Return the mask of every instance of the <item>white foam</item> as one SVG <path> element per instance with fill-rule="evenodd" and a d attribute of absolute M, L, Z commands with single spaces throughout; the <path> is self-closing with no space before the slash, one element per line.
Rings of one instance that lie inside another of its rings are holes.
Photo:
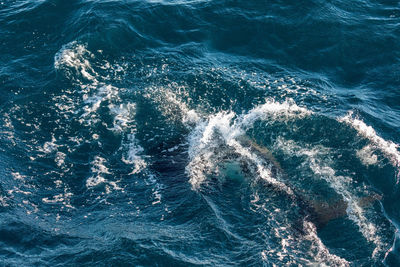
<path fill-rule="evenodd" d="M 123 89 L 109 84 L 110 76 L 113 81 L 120 79 L 120 75 L 124 73 L 126 65 L 112 65 L 108 62 L 97 58 L 92 52 L 87 49 L 87 45 L 74 41 L 63 46 L 54 58 L 54 65 L 55 69 L 61 72 L 74 83 L 80 87 L 80 90 L 71 92 L 67 95 L 57 98 L 57 108 L 64 113 L 68 113 L 68 116 L 75 116 L 82 125 L 86 127 L 90 127 L 94 130 L 97 123 L 103 123 L 101 114 L 99 114 L 99 110 L 103 108 L 107 110 L 112 118 L 112 125 L 108 129 L 117 135 L 121 135 L 121 152 L 123 150 L 122 161 L 133 166 L 132 174 L 138 173 L 146 169 L 146 162 L 142 156 L 143 150 L 139 145 L 135 138 L 136 126 L 135 122 L 136 108 L 135 104 L 130 102 L 125 102 L 121 99 L 120 94 Z M 106 160 L 100 156 L 96 156 L 91 163 L 92 167 L 92 175 L 87 179 L 86 184 L 87 188 L 92 188 L 103 184 L 107 192 L 113 189 L 122 190 L 118 185 L 118 181 L 113 181 L 109 180 L 112 173 L 108 168 Z M 57 153 L 55 159 L 57 164 L 61 167 L 65 165 L 65 158 L 68 156 L 64 153 Z M 56 147 L 55 142 L 49 142 L 45 144 L 43 151 L 48 152 L 55 151 Z M 101 142 L 101 136 L 95 131 L 91 131 L 92 141 Z M 76 142 L 78 146 L 86 140 L 70 137 L 71 141 Z"/>
<path fill-rule="evenodd" d="M 92 167 L 91 168 L 93 175 L 87 179 L 86 183 L 86 187 L 89 189 L 97 186 L 103 184 L 105 184 L 106 189 L 106 193 L 110 193 L 110 185 L 114 190 L 118 190 L 122 191 L 123 189 L 118 185 L 116 181 L 110 181 L 105 178 L 106 175 L 111 175 L 111 173 L 106 165 L 107 161 L 102 157 L 98 156 L 97 155 L 91 163 Z"/>
<path fill-rule="evenodd" d="M 107 108 L 110 114 L 113 118 L 113 124 L 108 130 L 112 131 L 116 134 L 122 135 L 122 140 L 126 140 L 120 145 L 123 151 L 122 161 L 133 166 L 132 175 L 143 171 L 146 167 L 146 162 L 142 156 L 143 150 L 137 143 L 135 136 L 136 125 L 134 120 L 136 108 L 135 104 L 130 102 L 124 103 L 120 97 L 120 93 L 121 89 L 112 85 L 107 83 L 111 75 L 118 75 L 125 71 L 121 65 L 112 66 L 109 62 L 96 60 L 95 55 L 89 51 L 85 45 L 75 41 L 63 46 L 61 50 L 55 55 L 54 67 L 58 70 L 62 70 L 67 77 L 72 76 L 73 80 L 80 86 L 81 90 L 79 93 L 81 97 L 76 105 L 76 100 L 72 101 L 72 97 L 65 97 L 58 106 L 61 111 L 65 110 L 74 115 L 80 114 L 79 121 L 83 126 L 92 127 L 97 123 L 101 122 L 101 118 L 99 112 L 99 108 Z M 107 191 L 114 189 L 121 190 L 116 181 L 108 181 L 106 177 L 111 175 L 104 158 L 97 156 L 92 160 L 92 176 L 87 179 L 86 186 L 90 188 L 103 184 Z M 61 154 L 57 154 L 56 161 L 59 166 L 63 166 L 66 155 Z M 99 134 L 93 132 L 92 136 L 93 140 L 100 140 Z M 51 143 L 47 143 L 45 148 L 48 150 L 52 149 Z M 82 143 L 83 140 L 76 140 L 77 144 Z M 95 70 L 104 70 L 99 73 Z M 65 105 L 61 103 L 68 102 Z"/>
<path fill-rule="evenodd" d="M 3 120 L 2 125 L 2 126 L 0 129 L 0 134 L 6 138 L 14 145 L 16 145 L 15 143 L 15 139 L 14 132 L 15 130 L 9 113 L 3 113 L 2 120 Z M 5 129 L 2 128 L 4 127 Z"/>
<path fill-rule="evenodd" d="M 0 207 L 8 207 L 9 205 L 7 202 L 8 198 L 5 196 L 0 195 Z"/>
<path fill-rule="evenodd" d="M 57 165 L 61 169 L 65 167 L 65 165 L 66 153 L 59 151 L 59 148 L 63 145 L 59 145 L 54 135 L 52 133 L 52 137 L 51 141 L 46 141 L 41 147 L 37 148 L 37 152 L 38 151 L 44 154 L 45 155 L 39 155 L 39 157 L 42 157 L 50 154 L 54 155 L 54 161 Z M 35 160 L 35 159 L 32 155 L 30 158 L 31 160 Z"/>
<path fill-rule="evenodd" d="M 81 116 L 81 123 L 90 125 L 99 121 L 97 111 L 103 103 L 110 104 L 107 106 L 113 108 L 112 102 L 116 102 L 120 101 L 119 94 L 119 88 L 109 85 L 103 85 L 96 90 L 91 96 L 84 95 L 84 102 L 85 106 L 81 109 L 85 112 Z"/>
<path fill-rule="evenodd" d="M 377 155 L 373 154 L 374 153 L 374 149 L 369 145 L 366 146 L 356 152 L 357 157 L 358 157 L 363 164 L 367 166 L 377 164 L 378 160 L 378 159 Z"/>
<path fill-rule="evenodd" d="M 60 168 L 64 166 L 65 164 L 65 162 L 66 154 L 62 152 L 57 152 L 56 154 L 55 161 L 58 167 L 60 167 Z"/>
<path fill-rule="evenodd" d="M 58 149 L 59 145 L 58 146 L 57 141 L 54 135 L 52 135 L 52 140 L 50 141 L 45 142 L 42 147 L 41 147 L 37 150 L 46 154 L 49 154 L 54 152 Z"/>
<path fill-rule="evenodd" d="M 272 99 L 267 99 L 265 104 L 257 106 L 251 110 L 246 114 L 242 116 L 241 120 L 239 121 L 242 127 L 247 127 L 252 125 L 257 120 L 286 120 L 296 118 L 301 118 L 312 114 L 311 111 L 303 107 L 299 107 L 292 99 L 288 99 L 281 103 L 276 101 Z"/>
<path fill-rule="evenodd" d="M 141 155 L 144 151 L 142 147 L 139 145 L 137 143 L 135 135 L 132 133 L 127 135 L 128 143 L 124 145 L 127 147 L 127 151 L 125 156 L 123 156 L 122 161 L 126 163 L 127 164 L 133 164 L 134 167 L 131 173 L 131 174 L 135 174 L 140 172 L 146 169 L 147 165 L 146 161 L 144 159 Z"/>
<path fill-rule="evenodd" d="M 113 128 L 110 129 L 113 131 L 119 132 L 121 133 L 133 127 L 135 112 L 136 114 L 136 105 L 133 103 L 129 103 L 129 102 L 125 104 L 113 105 L 109 105 L 110 111 L 114 116 L 113 123 Z"/>
<path fill-rule="evenodd" d="M 379 136 L 374 129 L 370 126 L 366 125 L 363 121 L 359 119 L 354 117 L 351 111 L 349 114 L 343 117 L 338 119 L 340 122 L 344 122 L 350 125 L 362 136 L 368 139 L 371 143 L 385 155 L 391 163 L 397 170 L 397 179 L 396 183 L 398 184 L 400 180 L 400 158 L 399 145 L 391 141 L 388 141 Z"/>
<path fill-rule="evenodd" d="M 271 100 L 267 100 L 265 104 L 256 107 L 245 114 L 238 116 L 233 112 L 222 112 L 209 116 L 208 119 L 200 120 L 192 131 L 189 137 L 189 157 L 190 161 L 186 168 L 186 170 L 190 178 L 189 181 L 194 189 L 198 189 L 206 180 L 208 175 L 219 170 L 217 165 L 225 155 L 236 154 L 240 158 L 245 160 L 252 165 L 256 166 L 254 171 L 257 177 L 261 178 L 291 195 L 293 194 L 292 190 L 277 178 L 273 176 L 270 169 L 272 166 L 249 148 L 243 147 L 238 138 L 244 134 L 244 130 L 252 125 L 257 120 L 273 119 L 278 120 L 285 120 L 291 118 L 298 118 L 312 113 L 304 108 L 299 107 L 289 100 L 282 103 L 275 102 Z"/>
<path fill-rule="evenodd" d="M 292 189 L 285 184 L 274 177 L 270 169 L 266 167 L 265 166 L 266 163 L 264 159 L 261 158 L 254 153 L 253 153 L 248 149 L 244 147 L 237 141 L 233 139 L 231 139 L 228 144 L 233 147 L 238 154 L 247 159 L 256 166 L 256 172 L 259 176 L 262 179 L 266 181 L 270 184 L 274 185 L 274 186 L 283 190 L 290 195 L 294 195 Z"/>
<path fill-rule="evenodd" d="M 67 44 L 62 47 L 59 52 L 57 52 L 54 58 L 54 65 L 55 69 L 59 70 L 66 67 L 74 69 L 78 73 L 83 77 L 92 83 L 98 83 L 96 78 L 97 74 L 92 67 L 88 59 L 89 58 L 94 58 L 94 56 L 91 52 L 86 49 L 85 45 L 79 43 L 75 41 Z"/>
<path fill-rule="evenodd" d="M 94 187 L 100 184 L 108 182 L 107 181 L 103 176 L 95 175 L 97 176 L 93 176 L 87 179 L 86 183 L 86 187 L 89 188 Z"/>
<path fill-rule="evenodd" d="M 152 205 L 160 204 L 162 200 L 162 196 L 160 190 L 161 190 L 161 186 L 160 184 L 155 182 L 155 186 L 152 189 L 152 195 L 154 199 L 152 202 Z"/>
<path fill-rule="evenodd" d="M 12 189 L 7 191 L 8 194 L 13 195 L 14 193 L 18 193 L 26 195 L 32 195 L 32 192 L 26 191 L 24 191 L 14 186 L 14 188 Z"/>
<path fill-rule="evenodd" d="M 278 264 L 284 265 L 305 266 L 349 266 L 349 263 L 344 259 L 336 255 L 331 253 L 318 236 L 316 226 L 307 220 L 303 220 L 302 225 L 295 226 L 303 229 L 301 235 L 293 233 L 292 223 L 288 221 L 287 215 L 291 211 L 286 209 L 272 208 L 274 204 L 268 202 L 268 199 L 260 199 L 256 191 L 255 199 L 250 203 L 255 207 L 254 212 L 260 212 L 268 214 L 265 219 L 265 223 L 272 230 L 267 234 L 261 233 L 274 242 L 265 242 L 269 245 L 265 250 L 261 252 L 261 256 L 265 262 L 271 259 Z"/>
<path fill-rule="evenodd" d="M 60 97 L 59 101 L 56 105 L 62 113 L 65 111 L 74 114 L 83 112 L 79 121 L 85 125 L 90 125 L 99 121 L 98 109 L 104 104 L 112 108 L 117 103 L 121 102 L 119 95 L 120 89 L 104 82 L 110 79 L 108 74 L 101 75 L 94 70 L 91 61 L 96 59 L 93 53 L 88 50 L 85 45 L 74 41 L 63 46 L 55 56 L 54 63 L 54 67 L 58 70 L 62 70 L 69 77 L 76 81 L 81 89 L 78 93 L 81 94 L 82 98 L 79 104 L 83 104 L 83 108 L 76 104 L 76 100 L 66 95 Z M 101 69 L 111 71 L 119 72 L 122 67 L 116 64 L 115 68 L 107 62 L 97 62 Z M 71 95 L 75 93 L 70 92 Z"/>
<path fill-rule="evenodd" d="M 310 222 L 305 220 L 303 223 L 304 230 L 307 234 L 303 238 L 311 242 L 311 247 L 310 251 L 313 255 L 315 259 L 317 264 L 321 266 L 350 266 L 350 263 L 344 259 L 336 255 L 330 253 L 329 249 L 325 246 L 319 237 L 318 238 L 317 230 L 314 224 Z"/>
<path fill-rule="evenodd" d="M 87 179 L 86 184 L 87 188 L 95 187 L 96 186 L 103 183 L 107 183 L 108 181 L 104 178 L 104 174 L 111 174 L 108 169 L 105 165 L 106 161 L 105 159 L 97 155 L 91 163 L 92 166 L 91 169 L 93 176 Z"/>
<path fill-rule="evenodd" d="M 221 112 L 211 117 L 206 121 L 203 121 L 196 126 L 189 137 L 189 148 L 188 152 L 190 161 L 186 168 L 186 170 L 190 178 L 189 181 L 194 189 L 198 189 L 202 183 L 206 180 L 207 175 L 216 169 L 216 162 L 214 157 L 218 155 L 218 150 L 220 146 L 219 141 L 214 139 L 216 131 L 224 132 L 226 137 L 228 138 L 231 121 L 235 113 L 232 113 Z"/>
<path fill-rule="evenodd" d="M 285 120 L 307 116 L 313 112 L 298 106 L 290 98 L 283 102 L 277 102 L 267 98 L 265 104 L 257 106 L 245 114 L 238 116 L 233 112 L 221 112 L 208 116 L 201 115 L 198 111 L 189 108 L 182 97 L 186 99 L 190 99 L 185 89 L 175 85 L 173 90 L 169 87 L 151 87 L 146 89 L 145 97 L 158 104 L 157 106 L 165 117 L 188 127 L 191 131 L 189 138 L 189 157 L 190 161 L 186 168 L 190 183 L 194 189 L 198 189 L 206 180 L 208 175 L 214 172 L 218 172 L 218 164 L 220 160 L 216 157 L 223 157 L 223 154 L 236 153 L 242 158 L 251 162 L 256 166 L 255 171 L 259 177 L 276 186 L 292 194 L 291 190 L 281 182 L 274 178 L 264 159 L 260 159 L 257 155 L 241 145 L 236 139 L 244 133 L 244 129 L 251 127 L 256 120 L 264 120 L 268 119 L 279 120 Z M 224 146 L 230 147 L 227 151 L 221 148 Z M 137 148 L 134 147 L 133 151 L 136 152 Z"/>
<path fill-rule="evenodd" d="M 383 245 L 380 237 L 377 233 L 377 227 L 366 218 L 365 213 L 363 209 L 359 204 L 359 200 L 350 190 L 352 180 L 350 177 L 340 176 L 336 175 L 335 171 L 331 167 L 327 166 L 320 167 L 314 160 L 311 164 L 311 168 L 315 174 L 321 175 L 324 179 L 328 181 L 330 186 L 338 193 L 340 194 L 347 203 L 347 208 L 346 212 L 350 219 L 358 225 L 360 231 L 367 240 L 375 244 L 374 256 L 378 251 L 380 251 Z"/>

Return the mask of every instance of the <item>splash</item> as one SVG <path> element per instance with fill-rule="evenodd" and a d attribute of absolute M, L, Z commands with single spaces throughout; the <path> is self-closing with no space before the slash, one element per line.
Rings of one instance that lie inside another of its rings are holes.
<path fill-rule="evenodd" d="M 254 108 L 240 118 L 239 123 L 241 127 L 248 127 L 253 125 L 256 120 L 286 121 L 292 119 L 297 119 L 305 117 L 311 115 L 313 112 L 303 107 L 299 107 L 292 99 L 288 99 L 285 101 L 280 103 L 272 99 L 267 99 L 266 103 L 258 106 Z"/>
<path fill-rule="evenodd" d="M 224 158 L 234 156 L 239 161 L 245 161 L 251 168 L 254 172 L 255 177 L 258 177 L 264 180 L 291 195 L 293 194 L 292 190 L 276 177 L 272 173 L 271 168 L 274 166 L 258 155 L 251 147 L 246 147 L 240 142 L 241 137 L 245 135 L 245 130 L 251 127 L 258 120 L 273 120 L 286 121 L 295 118 L 301 118 L 312 113 L 306 109 L 297 106 L 291 99 L 281 103 L 268 99 L 266 103 L 252 109 L 247 113 L 238 116 L 233 112 L 220 112 L 207 118 L 198 123 L 189 136 L 189 157 L 190 161 L 186 169 L 193 189 L 197 189 L 207 180 L 207 176 L 213 173 L 218 173 L 218 165 Z"/>
<path fill-rule="evenodd" d="M 77 76 L 73 74 L 77 74 L 93 84 L 98 84 L 97 76 L 98 75 L 90 63 L 89 59 L 94 58 L 94 56 L 91 52 L 86 49 L 85 45 L 79 43 L 75 41 L 67 44 L 62 47 L 59 52 L 57 52 L 54 58 L 54 67 L 56 70 L 69 69 L 66 74 L 69 79 Z"/>
<path fill-rule="evenodd" d="M 84 105 L 82 109 L 83 113 L 81 116 L 80 121 L 83 124 L 90 125 L 94 125 L 100 121 L 98 110 L 103 104 L 108 104 L 109 107 L 113 107 L 113 103 L 121 101 L 120 100 L 118 92 L 120 90 L 116 87 L 109 85 L 104 85 L 99 88 L 89 97 L 87 93 L 83 95 L 83 100 Z"/>

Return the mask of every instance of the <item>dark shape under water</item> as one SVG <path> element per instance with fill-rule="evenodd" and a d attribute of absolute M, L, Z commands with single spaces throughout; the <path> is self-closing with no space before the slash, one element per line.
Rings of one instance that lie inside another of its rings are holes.
<path fill-rule="evenodd" d="M 348 202 L 341 197 L 328 199 L 329 200 L 313 199 L 290 183 L 288 176 L 270 150 L 265 147 L 260 145 L 246 136 L 240 136 L 238 139 L 242 145 L 264 160 L 268 164 L 273 176 L 283 178 L 285 185 L 289 187 L 293 193 L 293 195 L 287 195 L 291 201 L 295 201 L 300 208 L 303 216 L 308 218 L 318 229 L 321 229 L 331 221 L 340 218 L 347 216 Z M 224 167 L 225 176 L 236 180 L 240 179 L 249 174 L 255 173 L 250 170 L 249 161 L 241 160 L 237 163 L 231 161 L 225 162 Z M 359 207 L 366 207 L 371 205 L 376 201 L 383 199 L 379 194 L 372 194 L 358 199 L 357 203 Z M 303 230 L 297 227 L 295 228 L 303 232 Z M 267 184 L 268 187 L 272 187 L 272 184 Z M 281 192 L 283 191 L 278 188 L 275 189 Z"/>

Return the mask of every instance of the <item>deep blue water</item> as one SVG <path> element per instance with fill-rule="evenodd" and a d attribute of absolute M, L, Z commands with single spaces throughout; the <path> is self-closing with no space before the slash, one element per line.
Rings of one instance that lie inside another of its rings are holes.
<path fill-rule="evenodd" d="M 0 7 L 0 266 L 281 266 L 400 266 L 400 53 L 400 5 L 398 1 L 339 1 L 139 0 L 2 0 Z"/>

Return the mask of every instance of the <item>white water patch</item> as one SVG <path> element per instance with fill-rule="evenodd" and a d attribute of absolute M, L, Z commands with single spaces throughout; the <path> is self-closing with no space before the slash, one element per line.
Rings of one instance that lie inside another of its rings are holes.
<path fill-rule="evenodd" d="M 70 119 L 71 114 L 73 115 L 75 112 L 76 108 L 76 104 L 74 100 L 71 96 L 74 93 L 70 90 L 65 90 L 63 95 L 57 95 L 53 97 L 52 96 L 52 101 L 57 109 L 57 113 L 61 115 L 66 119 Z"/>
<path fill-rule="evenodd" d="M 146 162 L 142 156 L 143 151 L 144 151 L 142 147 L 137 143 L 135 135 L 132 133 L 127 135 L 128 142 L 124 145 L 127 149 L 126 155 L 121 160 L 127 164 L 133 164 L 133 169 L 130 174 L 135 174 L 141 172 L 145 170 L 147 166 Z"/>
<path fill-rule="evenodd" d="M 95 175 L 91 177 L 86 181 L 86 185 L 89 189 L 89 187 L 93 187 L 105 182 L 106 182 L 106 180 L 103 176 L 105 175 L 103 174 L 110 174 L 109 169 L 105 166 L 106 160 L 100 156 L 96 156 L 92 162 L 91 161 L 91 166 L 92 164 L 91 171 Z"/>
<path fill-rule="evenodd" d="M 247 159 L 256 166 L 256 173 L 258 177 L 266 181 L 270 184 L 274 186 L 283 190 L 290 195 L 294 195 L 292 189 L 285 184 L 274 177 L 271 170 L 272 164 L 269 164 L 263 159 L 258 156 L 250 150 L 241 145 L 238 141 L 231 139 L 228 143 L 232 148 L 233 146 L 236 152 L 243 157 Z"/>
<path fill-rule="evenodd" d="M 18 172 L 11 172 L 11 174 L 15 180 L 24 181 L 26 178 L 26 176 Z"/>
<path fill-rule="evenodd" d="M 91 168 L 93 175 L 87 179 L 86 183 L 86 187 L 89 189 L 97 186 L 103 184 L 105 184 L 106 188 L 106 193 L 109 193 L 111 188 L 110 189 L 110 185 L 114 190 L 118 190 L 123 191 L 123 189 L 116 183 L 119 181 L 108 181 L 105 177 L 106 175 L 110 175 L 111 173 L 106 165 L 107 161 L 103 158 L 97 155 L 91 163 L 92 167 Z"/>
<path fill-rule="evenodd" d="M 83 77 L 89 81 L 93 84 L 97 84 L 98 82 L 96 78 L 98 75 L 91 65 L 89 59 L 95 57 L 92 53 L 86 49 L 85 45 L 79 43 L 75 41 L 67 44 L 62 47 L 59 52 L 57 52 L 54 58 L 54 68 L 58 70 L 66 67 L 72 69 Z"/>
<path fill-rule="evenodd" d="M 9 206 L 8 202 L 8 198 L 5 196 L 0 195 L 0 207 L 7 207 Z"/>
<path fill-rule="evenodd" d="M 111 104 L 109 105 L 110 113 L 114 116 L 113 123 L 113 127 L 108 130 L 125 135 L 126 140 L 122 143 L 121 147 L 124 151 L 123 155 L 121 160 L 126 164 L 134 166 L 130 174 L 136 174 L 144 171 L 147 167 L 147 163 L 143 155 L 144 149 L 140 146 L 138 141 L 135 136 L 136 130 L 135 115 L 136 117 L 136 107 L 135 103 L 125 103 L 117 105 Z"/>
<path fill-rule="evenodd" d="M 278 102 L 271 99 L 267 99 L 266 103 L 258 106 L 249 111 L 247 114 L 243 115 L 239 121 L 241 127 L 246 127 L 251 126 L 257 120 L 270 120 L 274 121 L 279 120 L 279 121 L 293 119 L 298 119 L 312 114 L 313 112 L 303 107 L 299 107 L 292 99 L 288 99 L 283 102 Z"/>
<path fill-rule="evenodd" d="M 146 88 L 146 92 L 144 95 L 146 98 L 151 100 L 156 103 L 159 110 L 167 119 L 175 122 L 182 123 L 187 126 L 192 126 L 201 121 L 201 115 L 196 111 L 194 109 L 190 109 L 187 103 L 182 99 L 191 99 L 188 95 L 187 91 L 184 87 L 175 85 L 175 91 L 167 87 L 152 87 Z"/>
<path fill-rule="evenodd" d="M 359 202 L 360 201 L 350 190 L 350 184 L 352 181 L 350 177 L 340 176 L 336 175 L 335 171 L 330 167 L 326 166 L 322 167 L 314 163 L 311 163 L 311 168 L 315 174 L 319 175 L 325 179 L 336 192 L 340 194 L 347 203 L 347 208 L 346 212 L 349 218 L 358 225 L 360 231 L 366 239 L 368 241 L 374 243 L 375 247 L 373 254 L 374 257 L 378 252 L 382 251 L 383 245 L 380 237 L 378 233 L 378 227 L 368 220 L 368 219 L 365 215 L 365 211 L 361 206 Z"/>
<path fill-rule="evenodd" d="M 56 97 L 54 100 L 58 102 L 56 105 L 59 111 L 75 114 L 81 114 L 79 121 L 84 125 L 89 126 L 99 121 L 99 114 L 97 114 L 98 109 L 104 104 L 110 108 L 114 105 L 120 104 L 121 100 L 119 94 L 121 89 L 114 86 L 108 83 L 110 79 L 110 74 L 123 72 L 123 68 L 119 64 L 112 65 L 108 62 L 97 58 L 94 54 L 87 49 L 86 45 L 74 41 L 63 46 L 54 58 L 54 68 L 62 73 L 81 88 L 79 92 L 67 90 L 64 95 Z M 80 95 L 80 99 L 75 99 L 74 95 Z M 105 73 L 97 72 L 95 69 L 100 70 Z"/>
<path fill-rule="evenodd" d="M 67 192 L 66 190 L 66 192 L 56 195 L 51 198 L 46 198 L 48 197 L 42 198 L 42 202 L 45 203 L 52 204 L 56 203 L 60 203 L 64 206 L 68 208 L 73 208 L 73 206 L 71 206 L 71 197 L 74 195 L 70 192 Z"/>
<path fill-rule="evenodd" d="M 304 145 L 302 146 L 291 140 L 286 140 L 281 137 L 275 141 L 274 148 L 280 150 L 286 154 L 291 156 L 295 155 L 299 157 L 304 157 L 306 158 L 303 164 L 308 166 L 313 172 L 314 174 L 328 182 L 329 186 L 337 193 L 342 196 L 343 200 L 347 203 L 347 207 L 346 212 L 349 218 L 358 226 L 359 230 L 367 241 L 373 243 L 375 246 L 373 257 L 383 250 L 385 244 L 383 244 L 379 234 L 379 227 L 375 225 L 366 217 L 364 208 L 360 204 L 360 200 L 356 195 L 355 189 L 352 189 L 352 177 L 337 175 L 335 170 L 331 167 L 332 163 L 329 155 L 332 153 L 329 148 L 320 145 L 314 146 Z"/>
<path fill-rule="evenodd" d="M 316 263 L 310 263 L 314 265 L 325 266 L 350 266 L 350 263 L 344 259 L 336 255 L 330 253 L 329 249 L 325 246 L 319 237 L 318 238 L 317 230 L 314 224 L 310 222 L 305 220 L 303 223 L 303 230 L 307 233 L 304 237 L 305 240 L 309 240 L 311 243 L 310 253 L 314 256 Z"/>
<path fill-rule="evenodd" d="M 109 106 L 110 112 L 114 117 L 113 122 L 113 126 L 110 130 L 117 132 L 122 133 L 128 130 L 132 130 L 132 128 L 135 128 L 135 124 L 134 118 L 136 114 L 136 107 L 135 103 L 131 103 L 130 102 L 121 104 L 117 105 L 111 104 Z"/>
<path fill-rule="evenodd" d="M 38 152 L 39 151 L 45 154 L 49 154 L 54 152 L 57 151 L 57 150 L 59 146 L 56 141 L 57 141 L 54 135 L 52 135 L 52 137 L 51 141 L 46 141 L 43 145 L 43 146 L 38 148 Z"/>
<path fill-rule="evenodd" d="M 59 168 L 63 168 L 65 165 L 66 154 L 62 152 L 57 152 L 56 154 L 55 161 L 57 165 Z"/>
<path fill-rule="evenodd" d="M 400 180 L 400 158 L 399 145 L 391 141 L 388 141 L 379 136 L 374 129 L 366 124 L 361 120 L 354 117 L 351 111 L 349 114 L 343 117 L 338 119 L 341 122 L 347 123 L 351 126 L 362 136 L 368 139 L 376 149 L 380 150 L 388 159 L 391 163 L 397 170 L 397 179 L 396 184 L 399 184 Z"/>
<path fill-rule="evenodd" d="M 52 133 L 51 141 L 47 141 L 41 146 L 37 148 L 37 152 L 38 152 L 42 153 L 36 156 L 41 157 L 45 157 L 50 156 L 54 157 L 54 161 L 56 164 L 60 169 L 65 171 L 66 169 L 65 158 L 66 160 L 67 155 L 66 153 L 59 151 L 59 148 L 64 146 L 58 144 L 58 139 L 57 141 L 55 137 Z M 32 161 L 37 159 L 32 155 L 30 158 Z M 69 148 L 67 149 L 69 152 L 73 149 Z"/>
<path fill-rule="evenodd" d="M 66 189 L 68 188 L 64 188 L 64 192 L 53 196 L 52 198 L 42 198 L 42 202 L 44 203 L 51 204 L 60 203 L 63 205 L 62 210 L 64 207 L 69 208 L 74 208 L 71 204 L 71 198 L 73 195 L 74 194 L 70 192 Z"/>
<path fill-rule="evenodd" d="M 2 121 L 2 123 L 0 127 L 0 134 L 5 138 L 11 142 L 15 147 L 15 144 L 16 146 L 14 133 L 15 131 L 10 114 L 11 113 L 3 113 L 3 115 L 1 119 Z"/>
<path fill-rule="evenodd" d="M 83 101 L 84 105 L 82 109 L 83 113 L 79 121 L 83 124 L 89 126 L 94 124 L 100 121 L 99 116 L 97 112 L 103 103 L 108 105 L 109 108 L 115 107 L 113 103 L 117 103 L 121 101 L 119 94 L 119 88 L 109 85 L 103 85 L 96 90 L 92 95 L 86 94 L 83 95 Z"/>
<path fill-rule="evenodd" d="M 378 160 L 377 154 L 376 156 L 374 153 L 374 149 L 372 146 L 368 145 L 364 147 L 356 152 L 357 157 L 358 157 L 363 164 L 367 166 L 377 164 Z"/>
<path fill-rule="evenodd" d="M 222 151 L 222 144 L 218 143 L 218 140 L 214 140 L 216 131 L 226 133 L 220 137 L 222 138 L 226 137 L 229 138 L 230 123 L 234 115 L 234 113 L 221 112 L 213 116 L 207 121 L 203 121 L 196 126 L 189 137 L 189 147 L 188 152 L 190 161 L 186 168 L 186 171 L 190 177 L 189 181 L 194 189 L 198 189 L 203 182 L 206 181 L 206 177 L 214 171 L 215 171 L 219 155 Z"/>
<path fill-rule="evenodd" d="M 110 84 L 110 81 L 120 80 L 119 75 L 123 74 L 125 66 L 117 64 L 112 65 L 108 62 L 96 57 L 94 53 L 90 52 L 85 44 L 81 44 L 75 41 L 66 45 L 56 54 L 54 66 L 58 70 L 62 71 L 65 76 L 80 87 L 80 92 L 73 92 L 62 101 L 66 105 L 58 104 L 59 109 L 69 111 L 80 122 L 83 127 L 91 128 L 91 141 L 101 142 L 101 135 L 96 130 L 98 123 L 103 123 L 100 110 L 108 112 L 112 119 L 112 125 L 107 125 L 108 130 L 121 137 L 122 143 L 119 151 L 122 151 L 121 161 L 128 165 L 132 166 L 131 174 L 137 174 L 146 170 L 147 164 L 143 153 L 143 149 L 138 143 L 135 136 L 136 130 L 136 124 L 135 120 L 136 112 L 136 107 L 135 103 L 122 101 L 120 94 L 125 88 L 120 88 Z M 120 181 L 111 181 L 112 172 L 108 167 L 106 159 L 97 155 L 91 162 L 91 170 L 92 174 L 86 181 L 86 185 L 87 189 L 103 186 L 107 194 L 113 190 L 123 190 L 118 183 Z M 86 141 L 75 138 L 78 146 Z M 62 164 L 64 157 L 59 157 L 58 164 Z M 96 51 L 101 54 L 101 51 Z"/>
<path fill-rule="evenodd" d="M 162 184 L 158 183 L 155 177 L 156 176 L 152 174 L 148 174 L 147 177 L 147 179 L 145 181 L 148 186 L 152 186 L 152 200 L 151 204 L 154 205 L 161 204 L 162 200 L 162 196 L 161 191 L 164 187 Z"/>
<path fill-rule="evenodd" d="M 268 262 L 268 258 L 272 258 L 277 260 L 286 266 L 288 265 L 292 266 L 336 266 L 341 267 L 346 266 L 350 266 L 349 262 L 343 258 L 331 253 L 318 236 L 316 228 L 314 224 L 307 221 L 303 221 L 303 229 L 306 235 L 300 236 L 294 236 L 287 227 L 281 226 L 275 227 L 273 232 L 274 236 L 280 240 L 280 245 L 278 248 L 265 250 L 260 253 L 264 261 Z M 278 266 L 277 264 L 272 266 Z"/>
<path fill-rule="evenodd" d="M 251 147 L 245 147 L 241 144 L 240 139 L 245 133 L 245 129 L 250 127 L 258 120 L 282 120 L 284 121 L 295 118 L 300 118 L 312 113 L 306 109 L 297 106 L 291 99 L 281 103 L 267 99 L 266 103 L 252 109 L 247 113 L 238 116 L 233 112 L 220 112 L 198 122 L 196 127 L 192 131 L 189 137 L 189 157 L 190 161 L 185 170 L 191 179 L 189 181 L 194 189 L 198 189 L 206 180 L 208 175 L 212 173 L 218 172 L 218 164 L 220 164 L 224 157 L 235 155 L 238 160 L 244 160 L 253 166 L 255 177 L 260 178 L 277 187 L 291 195 L 293 194 L 292 190 L 287 186 L 283 182 L 279 181 L 279 177 L 273 177 L 271 170 L 272 164 L 255 153 Z"/>

